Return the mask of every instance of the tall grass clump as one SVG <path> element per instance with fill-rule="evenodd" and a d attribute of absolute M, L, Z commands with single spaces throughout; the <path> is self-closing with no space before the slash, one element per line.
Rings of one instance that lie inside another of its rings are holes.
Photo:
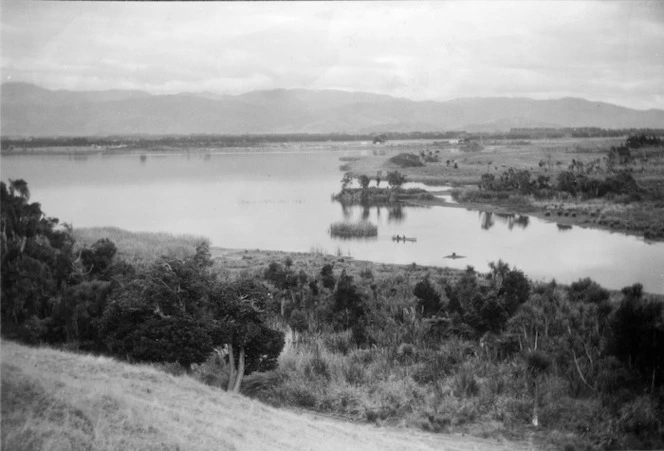
<path fill-rule="evenodd" d="M 330 227 L 330 234 L 332 237 L 349 238 L 354 238 L 373 237 L 377 236 L 378 227 L 370 222 L 360 221 L 355 223 L 345 222 L 339 222 L 333 223 Z"/>
<path fill-rule="evenodd" d="M 178 235 L 162 232 L 133 232 L 115 227 L 91 227 L 74 229 L 74 237 L 79 244 L 89 246 L 99 239 L 108 238 L 117 246 L 119 256 L 130 261 L 150 261 L 166 255 L 178 258 L 184 258 L 195 254 L 197 245 L 203 241 L 207 241 L 206 237 L 191 235 Z"/>

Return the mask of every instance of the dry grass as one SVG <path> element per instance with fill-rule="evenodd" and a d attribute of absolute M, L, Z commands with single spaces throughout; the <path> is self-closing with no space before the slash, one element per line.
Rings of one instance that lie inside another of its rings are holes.
<path fill-rule="evenodd" d="M 132 232 L 115 227 L 91 227 L 87 228 L 74 229 L 74 236 L 78 243 L 89 246 L 100 238 L 107 238 L 114 242 L 118 249 L 119 256 L 129 261 L 149 261 L 164 255 L 174 256 L 180 258 L 195 254 L 196 246 L 202 241 L 208 240 L 204 237 L 191 235 L 175 235 L 163 232 Z"/>
<path fill-rule="evenodd" d="M 186 376 L 175 377 L 145 365 L 130 365 L 107 358 L 73 354 L 45 348 L 30 348 L 10 342 L 2 342 L 2 449 L 12 450 L 53 449 L 145 450 L 149 449 L 226 450 L 285 450 L 314 449 L 318 450 L 361 449 L 375 450 L 492 449 L 526 449 L 526 445 L 451 435 L 432 435 L 411 430 L 360 425 L 308 414 L 274 409 L 252 400 L 203 385 Z"/>
<path fill-rule="evenodd" d="M 461 433 L 476 437 L 490 438 L 502 442 L 508 437 L 529 437 L 532 449 L 560 448 L 561 443 L 579 442 L 579 438 L 569 435 L 563 440 L 549 440 L 548 433 L 554 431 L 554 426 L 545 432 L 527 431 L 533 402 L 528 396 L 528 385 L 523 377 L 515 378 L 512 365 L 508 363 L 492 365 L 463 355 L 468 343 L 453 339 L 436 351 L 419 349 L 399 350 L 395 353 L 385 348 L 358 349 L 352 346 L 347 352 L 340 352 L 329 334 L 322 339 L 308 340 L 288 346 L 280 358 L 278 374 L 281 382 L 266 392 L 257 396 L 275 405 L 302 408 L 355 420 L 372 422 L 381 427 L 406 426 L 444 434 Z M 542 419 L 549 421 L 549 416 L 543 414 Z"/>

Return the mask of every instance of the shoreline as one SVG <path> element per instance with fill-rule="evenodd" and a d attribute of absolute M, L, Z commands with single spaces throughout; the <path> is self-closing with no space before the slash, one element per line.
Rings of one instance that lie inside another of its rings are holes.
<path fill-rule="evenodd" d="M 607 150 L 606 146 L 620 144 L 613 138 L 589 142 L 544 140 L 531 142 L 528 146 L 488 145 L 478 152 L 454 152 L 444 148 L 439 149 L 437 161 L 414 167 L 402 167 L 391 161 L 391 157 L 406 152 L 416 153 L 425 150 L 427 146 L 409 146 L 386 148 L 385 154 L 369 156 L 348 163 L 346 170 L 353 178 L 365 174 L 373 180 L 377 171 L 398 171 L 406 177 L 406 182 L 421 183 L 430 187 L 449 186 L 462 193 L 454 205 L 441 199 L 422 200 L 417 203 L 426 206 L 442 206 L 497 213 L 529 215 L 548 222 L 618 233 L 639 238 L 647 242 L 664 242 L 664 203 L 660 194 L 656 194 L 651 199 L 619 202 L 603 198 L 584 200 L 562 196 L 556 198 L 537 200 L 515 193 L 510 193 L 508 199 L 482 202 L 466 201 L 462 195 L 477 188 L 483 174 L 498 174 L 508 168 L 529 171 L 532 178 L 543 175 L 552 179 L 572 161 L 591 163 L 603 158 Z M 661 193 L 664 182 L 661 160 L 651 159 L 650 163 L 637 172 L 633 170 L 634 178 L 646 189 L 656 193 Z M 547 170 L 548 165 L 557 168 Z"/>
<path fill-rule="evenodd" d="M 522 215 L 536 218 L 547 223 L 568 226 L 573 226 L 585 229 L 597 230 L 625 235 L 634 237 L 649 243 L 664 242 L 664 237 L 650 238 L 645 238 L 642 232 L 628 229 L 617 229 L 610 226 L 592 222 L 588 222 L 589 218 L 587 215 L 574 217 L 561 215 L 562 216 L 553 215 L 550 210 L 533 207 L 529 208 L 496 204 L 460 201 L 453 203 L 437 198 L 429 201 L 421 201 L 423 204 L 416 204 L 413 202 L 405 202 L 405 206 L 411 205 L 416 206 L 432 207 L 461 208 L 471 211 L 477 211 L 510 215 Z"/>

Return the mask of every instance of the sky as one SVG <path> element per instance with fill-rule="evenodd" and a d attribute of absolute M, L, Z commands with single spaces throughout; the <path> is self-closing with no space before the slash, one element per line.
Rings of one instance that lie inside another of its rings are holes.
<path fill-rule="evenodd" d="M 460 97 L 529 97 L 539 99 L 578 97 L 640 109 L 664 108 L 664 2 L 515 1 L 361 2 L 66 2 L 1 0 L 0 80 L 30 82 L 51 89 L 87 90 L 138 89 L 157 94 L 206 91 L 229 94 L 276 88 L 336 89 L 371 92 L 420 100 L 447 100 Z"/>

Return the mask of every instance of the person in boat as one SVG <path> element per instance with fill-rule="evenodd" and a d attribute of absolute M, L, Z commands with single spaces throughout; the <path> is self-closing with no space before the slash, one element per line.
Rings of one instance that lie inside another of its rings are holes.
<path fill-rule="evenodd" d="M 444 258 L 455 259 L 461 258 L 465 258 L 464 256 L 458 255 L 454 252 L 453 253 L 444 257 Z"/>

